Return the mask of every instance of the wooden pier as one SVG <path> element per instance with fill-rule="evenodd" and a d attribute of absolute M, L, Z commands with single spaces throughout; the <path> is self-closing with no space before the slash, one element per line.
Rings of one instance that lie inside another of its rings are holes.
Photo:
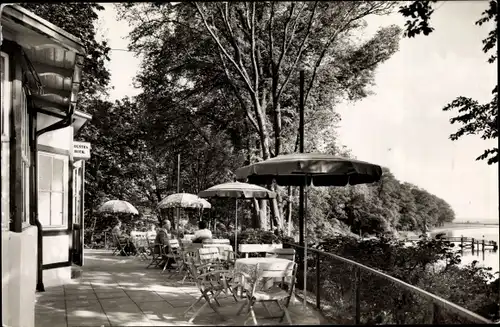
<path fill-rule="evenodd" d="M 456 243 L 459 243 L 459 247 L 463 250 L 464 249 L 472 249 L 472 251 L 479 251 L 480 249 L 484 252 L 486 249 L 490 249 L 494 251 L 498 251 L 498 245 L 496 241 L 482 239 L 478 239 L 466 237 L 452 237 L 442 236 L 439 238 L 445 241 Z M 413 242 L 421 240 L 419 238 L 411 237 L 406 240 Z"/>

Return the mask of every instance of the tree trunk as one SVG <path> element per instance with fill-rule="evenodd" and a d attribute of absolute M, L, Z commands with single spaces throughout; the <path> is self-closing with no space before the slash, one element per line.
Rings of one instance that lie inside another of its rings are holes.
<path fill-rule="evenodd" d="M 290 236 L 291 236 L 292 215 L 292 208 L 293 210 L 292 203 L 293 205 L 292 198 L 292 188 L 293 187 L 289 186 L 287 191 L 288 191 L 287 213 L 287 220 L 288 226 L 287 235 Z"/>
<path fill-rule="evenodd" d="M 260 211 L 260 207 L 259 203 L 257 199 L 254 198 L 252 199 L 253 203 L 253 208 L 254 208 L 252 216 L 252 228 L 259 228 L 260 221 L 259 217 Z"/>
<path fill-rule="evenodd" d="M 259 204 L 260 208 L 259 213 L 259 227 L 257 228 L 261 228 L 265 230 L 269 229 L 268 222 L 267 208 L 268 208 L 267 204 L 267 200 L 263 199 L 261 199 L 260 201 L 259 199 Z"/>
<path fill-rule="evenodd" d="M 279 230 L 283 230 L 282 212 L 280 212 L 277 199 L 272 199 L 271 202 L 271 207 L 272 219 L 274 219 L 275 224 L 278 229 Z"/>

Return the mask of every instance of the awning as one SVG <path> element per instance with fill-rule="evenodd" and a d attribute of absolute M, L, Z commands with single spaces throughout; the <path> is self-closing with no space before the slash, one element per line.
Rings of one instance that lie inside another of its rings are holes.
<path fill-rule="evenodd" d="M 71 104 L 75 105 L 81 80 L 81 72 L 85 51 L 82 41 L 58 27 L 18 5 L 11 5 L 4 8 L 1 21 L 4 39 L 12 41 L 19 44 L 42 85 L 41 91 L 35 90 L 31 94 L 35 107 L 58 113 L 67 112 Z M 31 74 L 26 74 L 29 84 L 37 85 L 36 77 Z"/>

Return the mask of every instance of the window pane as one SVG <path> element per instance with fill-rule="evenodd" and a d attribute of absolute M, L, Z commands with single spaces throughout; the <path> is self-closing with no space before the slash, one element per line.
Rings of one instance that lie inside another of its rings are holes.
<path fill-rule="evenodd" d="M 26 136 L 27 132 L 27 123 L 28 123 L 26 115 L 27 115 L 26 98 L 25 92 L 24 89 L 21 89 L 21 146 L 22 154 L 27 155 L 27 150 L 26 152 L 27 144 L 28 140 Z"/>
<path fill-rule="evenodd" d="M 29 221 L 29 217 L 30 209 L 29 211 L 30 205 L 30 193 L 29 195 L 30 190 L 29 183 L 29 168 L 23 161 L 24 171 L 25 171 L 24 178 L 24 187 L 23 192 L 25 201 L 24 202 L 24 211 L 25 213 L 23 222 L 27 222 Z"/>
<path fill-rule="evenodd" d="M 59 226 L 63 225 L 63 195 L 62 193 L 52 192 L 51 195 L 51 226 Z"/>
<path fill-rule="evenodd" d="M 1 133 L 4 134 L 4 108 L 5 82 L 5 69 L 6 71 L 5 63 L 5 59 L 2 55 L 0 58 L 1 74 L 1 90 L 0 90 L 2 97 L 0 100 L 1 106 Z"/>
<path fill-rule="evenodd" d="M 52 159 L 51 157 L 40 154 L 39 157 L 38 167 L 39 171 L 39 184 L 38 186 L 40 190 L 50 190 L 51 188 L 52 172 Z"/>
<path fill-rule="evenodd" d="M 56 158 L 53 158 L 53 169 L 52 176 L 53 174 L 52 189 L 54 191 L 63 191 L 63 184 L 64 164 L 64 160 Z"/>
<path fill-rule="evenodd" d="M 38 197 L 38 214 L 40 222 L 41 223 L 43 227 L 50 226 L 50 192 L 48 192 L 40 191 Z"/>

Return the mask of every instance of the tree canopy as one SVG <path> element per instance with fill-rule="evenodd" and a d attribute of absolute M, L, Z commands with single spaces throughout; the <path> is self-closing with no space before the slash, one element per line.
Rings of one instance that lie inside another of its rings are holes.
<path fill-rule="evenodd" d="M 137 80 L 144 92 L 136 97 L 110 102 L 99 97 L 108 85 L 109 75 L 104 66 L 109 50 L 105 42 L 100 43 L 95 40 L 96 11 L 103 9 L 98 4 L 73 4 L 61 7 L 50 4 L 25 4 L 29 9 L 84 40 L 89 56 L 85 64 L 82 107 L 94 118 L 82 128 L 79 138 L 92 143 L 92 155 L 87 164 L 85 204 L 91 219 L 98 205 L 109 199 L 127 200 L 149 215 L 161 217 L 155 208 L 159 201 L 177 190 L 177 154 L 181 155 L 180 191 L 196 193 L 215 184 L 233 180 L 233 170 L 243 165 L 283 153 L 296 152 L 298 147 L 298 70 L 304 70 L 306 77 L 306 152 L 319 151 L 349 157 L 352 153 L 338 142 L 335 129 L 340 117 L 334 108 L 341 101 L 357 101 L 370 94 L 376 68 L 397 51 L 401 31 L 396 25 L 382 28 L 365 41 L 358 37 L 366 24 L 363 19 L 369 15 L 385 15 L 395 8 L 394 3 L 363 1 L 358 2 L 330 2 L 194 3 L 163 4 L 139 3 L 118 5 L 120 15 L 133 26 L 130 48 L 143 54 L 144 59 Z M 376 234 L 393 233 L 397 230 L 422 230 L 454 219 L 454 213 L 446 202 L 413 185 L 399 182 L 386 168 L 381 181 L 370 185 L 341 188 L 317 188 L 310 191 L 309 236 L 323 238 L 333 233 Z M 287 229 L 296 230 L 297 220 L 295 188 L 278 189 L 277 214 L 269 221 L 260 221 L 257 212 L 242 215 L 243 226 Z M 227 225 L 232 222 L 232 204 L 219 199 L 212 216 Z M 243 209 L 254 206 L 250 201 L 242 205 Z"/>
<path fill-rule="evenodd" d="M 482 104 L 478 101 L 466 96 L 460 96 L 448 104 L 442 109 L 445 111 L 457 111 L 458 115 L 450 119 L 451 124 L 457 123 L 462 125 L 455 133 L 450 135 L 450 140 L 457 140 L 463 136 L 468 135 L 479 135 L 483 140 L 494 139 L 498 139 L 499 122 L 498 121 L 498 86 L 496 85 L 492 90 L 492 101 Z M 422 32 L 425 36 L 429 34 L 435 29 L 431 27 L 429 22 L 434 11 L 432 5 L 438 1 L 412 1 L 414 2 L 400 8 L 400 13 L 404 16 L 409 18 L 406 24 L 405 36 L 410 37 L 414 37 Z M 475 24 L 481 26 L 486 23 L 491 23 L 492 27 L 486 38 L 482 40 L 483 46 L 482 51 L 486 54 L 491 54 L 487 60 L 489 64 L 494 64 L 497 59 L 496 47 L 498 35 L 498 14 L 497 1 L 493 0 L 488 2 L 488 7 L 482 14 Z M 498 163 L 499 159 L 498 147 L 492 147 L 484 151 L 476 160 L 487 160 L 488 164 Z"/>

